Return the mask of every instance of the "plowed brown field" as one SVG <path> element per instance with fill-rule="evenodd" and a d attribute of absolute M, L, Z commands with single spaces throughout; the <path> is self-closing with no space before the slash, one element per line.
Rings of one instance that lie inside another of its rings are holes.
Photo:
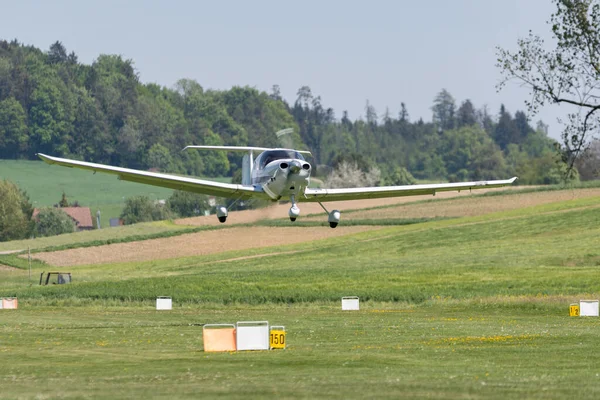
<path fill-rule="evenodd" d="M 234 227 L 226 229 L 207 231 L 173 237 L 126 243 L 35 254 L 35 258 L 40 259 L 54 266 L 70 266 L 92 264 L 156 260 L 217 253 L 226 251 L 248 249 L 298 243 L 345 235 L 379 228 L 371 226 L 361 226 L 341 227 L 334 229 L 327 227 L 304 228 L 294 227 Z"/>
<path fill-rule="evenodd" d="M 363 219 L 414 218 L 453 217 L 461 217 L 481 215 L 496 212 L 505 211 L 556 202 L 592 197 L 600 197 L 600 187 L 591 189 L 563 190 L 558 191 L 536 192 L 498 196 L 483 197 L 479 196 L 466 196 L 442 202 L 434 202 L 415 204 L 407 204 L 394 207 L 353 212 L 342 215 L 342 220 Z M 318 220 L 318 217 L 311 217 L 307 220 Z"/>

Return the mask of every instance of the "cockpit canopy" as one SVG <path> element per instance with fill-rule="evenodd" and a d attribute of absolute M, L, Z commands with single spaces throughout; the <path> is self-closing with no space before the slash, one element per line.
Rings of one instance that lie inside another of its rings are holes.
<path fill-rule="evenodd" d="M 291 159 L 306 160 L 299 152 L 293 150 L 279 149 L 275 150 L 269 150 L 265 151 L 259 155 L 256 159 L 254 164 L 256 168 L 263 169 L 267 165 L 273 161 L 281 159 Z"/>

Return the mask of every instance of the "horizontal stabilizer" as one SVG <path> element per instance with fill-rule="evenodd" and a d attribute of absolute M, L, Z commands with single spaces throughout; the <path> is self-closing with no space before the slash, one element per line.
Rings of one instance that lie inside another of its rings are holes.
<path fill-rule="evenodd" d="M 311 154 L 310 151 L 297 150 L 291 149 L 280 149 L 259 147 L 237 146 L 217 146 L 192 145 L 186 146 L 183 150 L 191 149 L 210 150 L 216 150 L 233 151 L 231 152 L 240 151 L 257 151 L 278 150 L 283 150 L 296 151 L 303 154 Z"/>

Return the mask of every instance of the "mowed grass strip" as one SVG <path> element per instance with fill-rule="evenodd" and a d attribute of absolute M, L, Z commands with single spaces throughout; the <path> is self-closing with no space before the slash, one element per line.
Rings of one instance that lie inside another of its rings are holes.
<path fill-rule="evenodd" d="M 365 303 L 360 312 L 344 312 L 335 304 L 253 307 L 239 305 L 226 307 L 177 306 L 171 312 L 157 312 L 149 305 L 116 306 L 99 304 L 80 307 L 25 306 L 20 310 L 3 312 L 0 322 L 0 350 L 3 372 L 0 376 L 3 398 L 47 397 L 52 398 L 196 398 L 200 397 L 255 398 L 457 398 L 515 399 L 528 398 L 559 399 L 567 398 L 594 399 L 600 395 L 596 374 L 600 356 L 598 341 L 599 320 L 592 318 L 569 318 L 565 310 L 545 309 L 525 313 L 518 307 L 488 307 L 485 303 L 454 302 L 450 305 L 440 299 L 417 307 L 399 303 Z M 202 323 L 232 323 L 250 320 L 264 320 L 287 327 L 287 350 L 226 353 L 203 353 Z"/>

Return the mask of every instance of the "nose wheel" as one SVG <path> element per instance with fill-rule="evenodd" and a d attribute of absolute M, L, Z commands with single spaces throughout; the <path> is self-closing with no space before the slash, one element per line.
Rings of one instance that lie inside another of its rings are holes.
<path fill-rule="evenodd" d="M 295 200 L 295 196 L 293 195 L 292 194 L 291 199 L 292 205 L 290 209 L 288 214 L 290 219 L 290 221 L 294 222 L 300 214 L 300 210 Z"/>

